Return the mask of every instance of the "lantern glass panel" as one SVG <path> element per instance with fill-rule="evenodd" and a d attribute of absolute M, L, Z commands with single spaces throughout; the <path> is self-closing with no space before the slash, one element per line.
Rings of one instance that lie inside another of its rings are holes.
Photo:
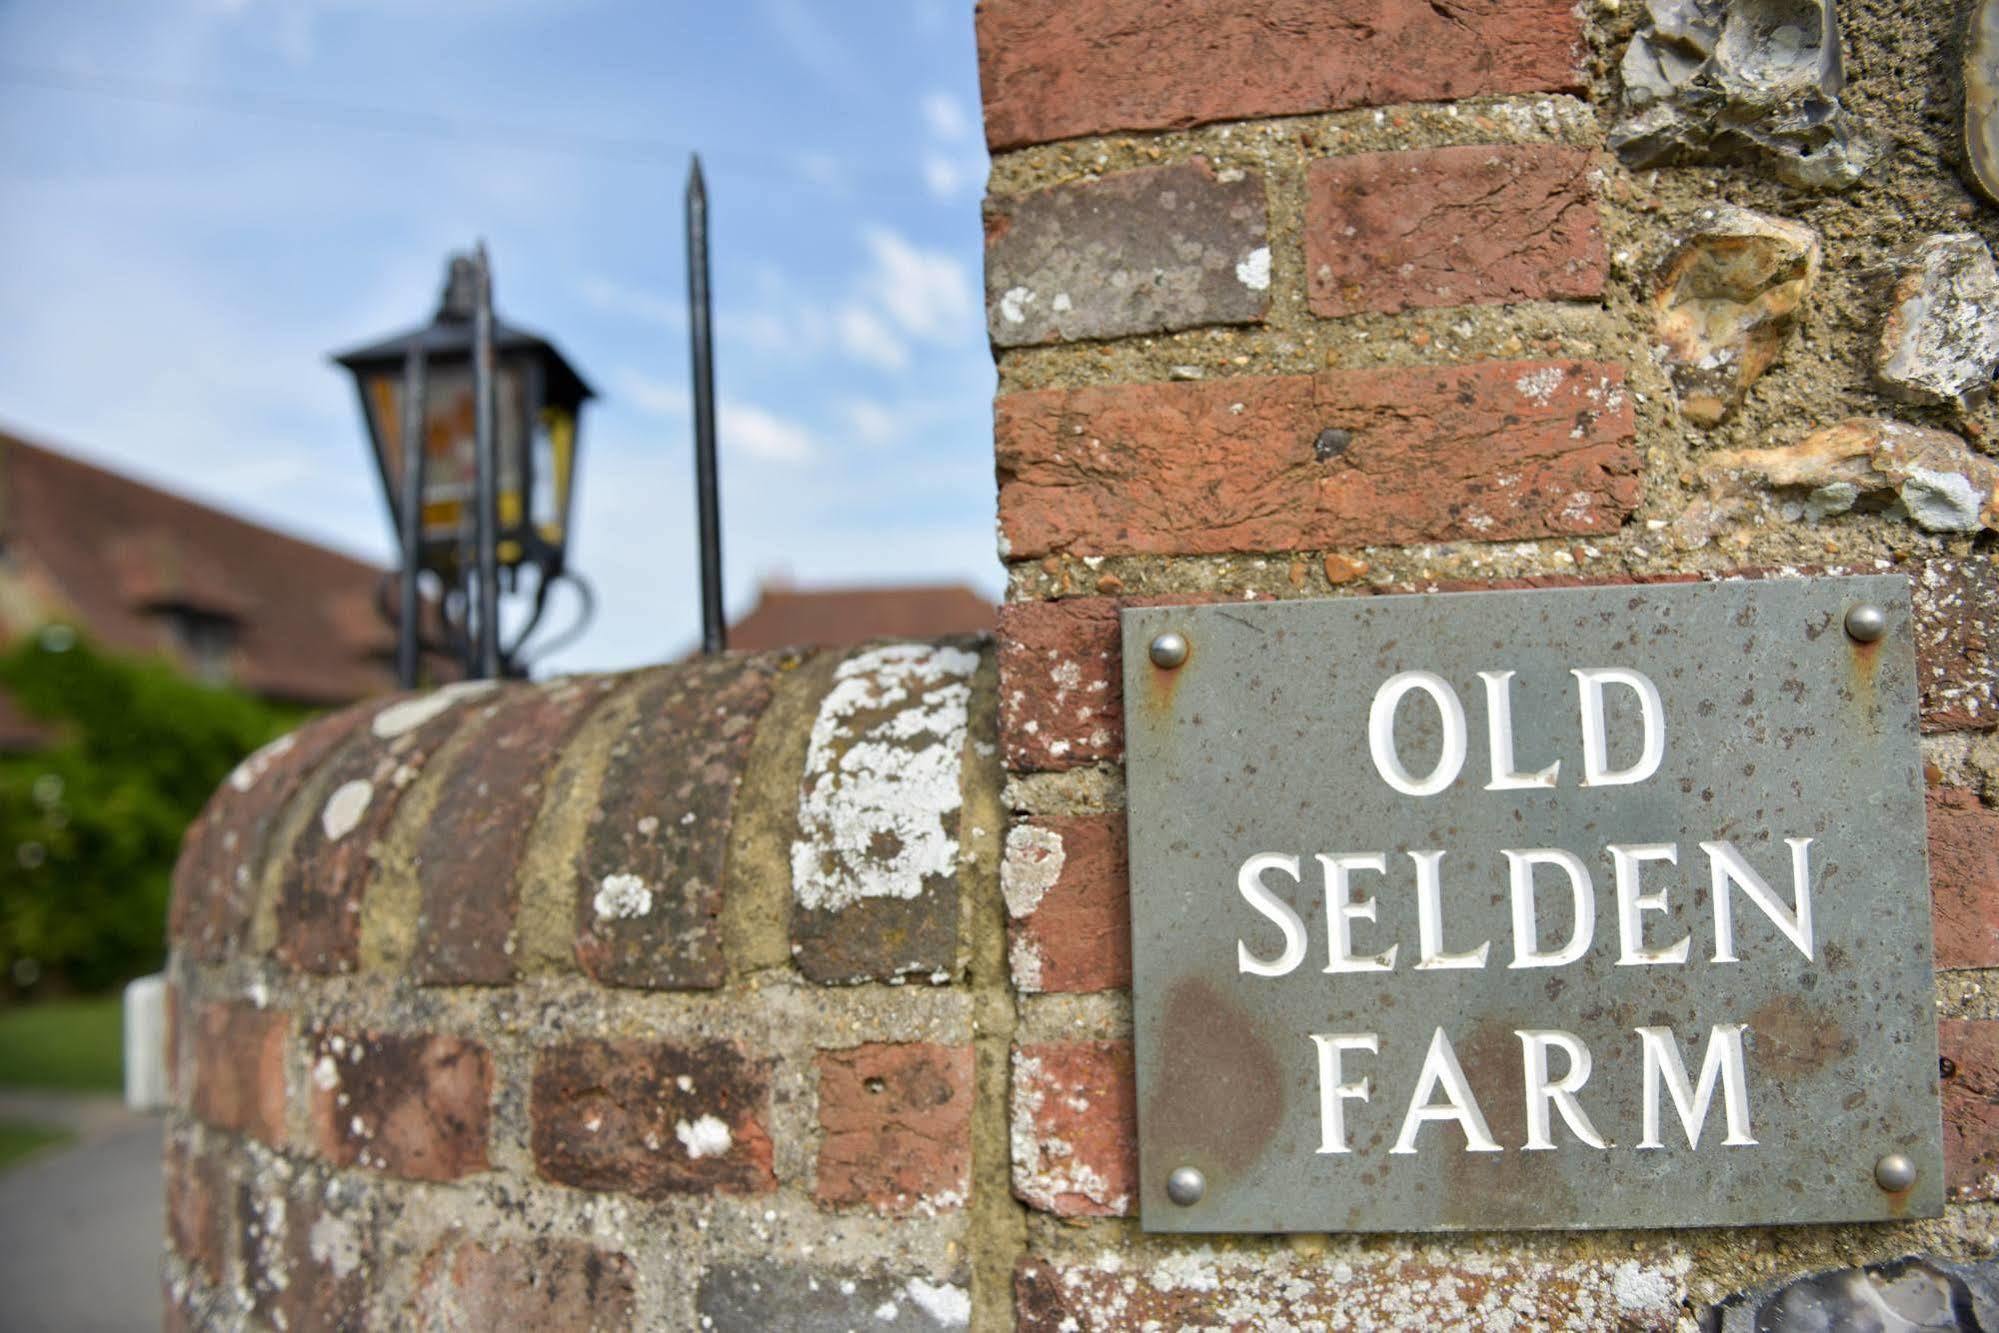
<path fill-rule="evenodd" d="M 454 547 L 474 541 L 476 481 L 475 399 L 470 365 L 446 365 L 429 367 L 425 392 L 425 479 L 422 507 L 421 540 L 425 545 Z M 519 526 L 523 513 L 524 433 L 528 419 L 527 378 L 518 366 L 502 363 L 496 376 L 499 529 L 504 533 Z M 384 372 L 370 378 L 367 398 L 392 494 L 398 493 L 403 469 L 402 410 L 403 382 L 401 374 Z M 507 543 L 501 558 L 520 559 L 519 543 Z"/>

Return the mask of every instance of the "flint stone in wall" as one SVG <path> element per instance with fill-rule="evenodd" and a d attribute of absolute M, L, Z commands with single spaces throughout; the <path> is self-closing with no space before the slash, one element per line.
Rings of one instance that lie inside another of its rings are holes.
<path fill-rule="evenodd" d="M 1653 298 L 1656 336 L 1686 418 L 1709 428 L 1727 417 L 1778 355 L 1816 281 L 1823 254 L 1818 234 L 1802 224 L 1720 204 L 1695 213 L 1691 229 L 1662 267 Z"/>
<path fill-rule="evenodd" d="M 1963 68 L 1965 107 L 1964 131 L 1967 175 L 1982 195 L 1999 204 L 1999 0 L 1975 0 L 1968 17 Z"/>
<path fill-rule="evenodd" d="M 1778 500 L 1781 518 L 1819 521 L 1857 509 L 1899 516 L 1930 532 L 1976 532 L 1983 528 L 1999 528 L 1999 464 L 1976 454 L 1955 434 L 1878 418 L 1855 418 L 1813 432 L 1794 445 L 1770 449 L 1721 451 L 1709 456 L 1703 472 L 1714 511 L 1698 521 L 1736 520 L 1761 493 Z M 1697 521 L 1692 509 L 1686 522 Z"/>
<path fill-rule="evenodd" d="M 1758 1333 L 1772 1329 L 1819 1330 L 1862 1329 L 1896 1333 L 1938 1330 L 1999 1330 L 1999 1264 L 1960 1264 L 1919 1254 L 1863 1267 L 1830 1270 L 1732 1296 L 1706 1311 L 1700 1323 L 1704 1333 Z"/>
<path fill-rule="evenodd" d="M 1623 115 L 1608 135 L 1610 146 L 1629 167 L 1739 162 L 1765 164 L 1783 181 L 1802 188 L 1839 189 L 1855 182 L 1872 156 L 1838 98 L 1844 84 L 1840 34 L 1833 0 L 1647 0 L 1648 22 L 1635 34 L 1623 57 Z"/>
<path fill-rule="evenodd" d="M 1999 271 L 1986 244 L 1974 234 L 1935 235 L 1923 241 L 1897 281 L 1876 354 L 1877 375 L 1885 392 L 1906 402 L 1951 406 L 1970 412 L 1988 399 L 1995 365 L 1999 365 Z"/>

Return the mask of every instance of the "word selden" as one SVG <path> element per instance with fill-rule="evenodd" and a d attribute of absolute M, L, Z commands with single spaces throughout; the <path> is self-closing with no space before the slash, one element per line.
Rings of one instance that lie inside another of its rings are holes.
<path fill-rule="evenodd" d="M 1357 953 L 1356 923 L 1376 923 L 1376 897 L 1355 897 L 1359 875 L 1413 877 L 1418 932 L 1413 970 L 1561 968 L 1580 960 L 1594 943 L 1597 889 L 1588 863 L 1570 850 L 1546 847 L 1502 848 L 1510 897 L 1512 936 L 1502 965 L 1489 941 L 1453 949 L 1443 909 L 1441 849 L 1411 850 L 1396 858 L 1379 851 L 1315 854 L 1326 909 L 1325 974 L 1386 973 L 1405 961 L 1399 942 L 1377 953 Z M 1383 682 L 1371 704 L 1367 739 L 1375 773 L 1394 790 L 1417 799 L 1437 795 L 1460 778 L 1468 753 L 1465 706 L 1449 683 L 1429 671 L 1404 671 Z M 1643 1123 L 1638 1149 L 1661 1149 L 1661 1094 L 1669 1095 L 1690 1145 L 1697 1146 L 1717 1087 L 1721 1090 L 1727 1145 L 1752 1145 L 1742 1023 L 1713 1025 L 1697 1079 L 1690 1079 L 1670 1028 L 1636 1027 L 1642 1053 Z M 1644 674 L 1627 668 L 1574 669 L 1581 731 L 1581 787 L 1635 786 L 1655 776 L 1666 749 L 1666 721 L 1658 689 Z M 1698 843 L 1711 889 L 1713 961 L 1735 962 L 1735 895 L 1740 894 L 1809 960 L 1813 958 L 1811 838 L 1785 838 L 1789 865 L 1757 867 L 1727 840 Z M 1526 1150 L 1554 1150 L 1551 1108 L 1575 1140 L 1596 1150 L 1610 1147 L 1577 1098 L 1591 1075 L 1591 1052 L 1574 1033 L 1550 1028 L 1517 1030 L 1524 1063 Z M 1648 864 L 1679 865 L 1683 849 L 1671 842 L 1606 845 L 1616 909 L 1618 966 L 1684 965 L 1694 945 L 1691 934 L 1666 945 L 1646 941 L 1646 916 L 1667 911 L 1667 889 L 1643 884 Z M 1425 1123 L 1448 1120 L 1460 1126 L 1468 1152 L 1500 1152 L 1444 1028 L 1436 1028 L 1391 1153 L 1414 1154 Z M 1284 946 L 1275 956 L 1260 956 L 1245 940 L 1237 940 L 1239 973 L 1279 979 L 1306 963 L 1308 930 L 1297 911 L 1267 885 L 1275 874 L 1302 885 L 1306 872 L 1298 856 L 1263 851 L 1243 861 L 1236 880 L 1240 897 L 1281 932 Z M 1347 1065 L 1381 1049 L 1375 1032 L 1315 1033 L 1322 1154 L 1347 1154 L 1346 1102 L 1372 1099 L 1369 1077 L 1350 1078 Z M 1561 771 L 1559 760 L 1531 773 L 1516 772 L 1511 716 L 1511 671 L 1478 672 L 1484 688 L 1491 791 L 1553 788 Z M 1407 771 L 1396 744 L 1397 707 L 1413 692 L 1426 695 L 1441 719 L 1442 748 L 1433 771 L 1419 777 Z M 1644 731 L 1640 756 L 1626 768 L 1611 767 L 1605 722 L 1605 689 L 1633 691 Z M 1536 895 L 1544 880 L 1563 883 L 1571 901 L 1569 938 L 1551 945 L 1542 935 Z M 1566 1064 L 1559 1078 L 1550 1075 L 1550 1054 L 1559 1050 Z M 1765 876 L 1789 880 L 1788 902 Z"/>

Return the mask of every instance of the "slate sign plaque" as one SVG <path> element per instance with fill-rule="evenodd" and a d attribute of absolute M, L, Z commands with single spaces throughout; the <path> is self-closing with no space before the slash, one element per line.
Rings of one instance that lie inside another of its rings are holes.
<path fill-rule="evenodd" d="M 1937 1216 L 1943 1198 L 1924 806 L 1908 581 L 1884 576 L 1125 609 L 1122 616 L 1143 1225 L 1154 1232 L 1349 1231 L 1787 1224 Z M 1849 610 L 1879 608 L 1877 640 L 1848 633 Z"/>

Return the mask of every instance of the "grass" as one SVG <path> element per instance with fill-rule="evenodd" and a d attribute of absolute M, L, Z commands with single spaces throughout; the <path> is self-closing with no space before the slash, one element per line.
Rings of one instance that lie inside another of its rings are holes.
<path fill-rule="evenodd" d="M 53 1001 L 0 1010 L 0 1086 L 114 1094 L 122 1090 L 122 997 L 114 996 Z M 0 1133 L 19 1132 L 16 1127 L 0 1126 Z"/>
<path fill-rule="evenodd" d="M 68 1140 L 72 1137 L 67 1131 L 44 1125 L 13 1121 L 0 1121 L 0 1170 L 4 1170 L 40 1150 Z"/>

